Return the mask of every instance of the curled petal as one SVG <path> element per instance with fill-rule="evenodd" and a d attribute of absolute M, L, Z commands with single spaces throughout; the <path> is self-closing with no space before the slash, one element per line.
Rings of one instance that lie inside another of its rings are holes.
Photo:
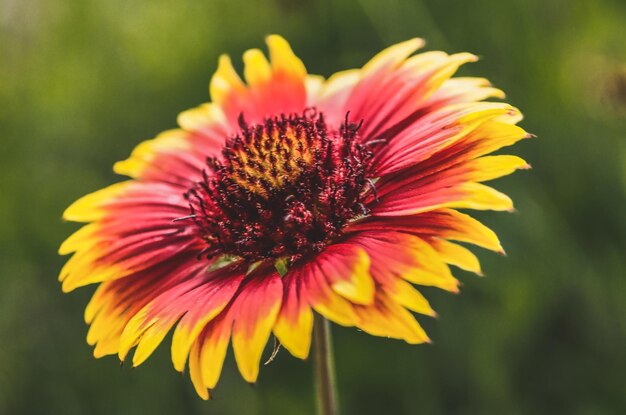
<path fill-rule="evenodd" d="M 335 292 L 331 287 L 324 272 L 313 262 L 303 265 L 300 272 L 308 295 L 309 301 L 314 310 L 323 316 L 343 326 L 352 326 L 356 323 L 357 319 L 354 309 L 353 304 L 340 295 Z"/>

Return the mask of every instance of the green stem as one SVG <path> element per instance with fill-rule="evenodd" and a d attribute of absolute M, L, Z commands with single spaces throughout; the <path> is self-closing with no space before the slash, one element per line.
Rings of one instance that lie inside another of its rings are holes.
<path fill-rule="evenodd" d="M 314 329 L 313 334 L 314 348 L 315 381 L 317 400 L 318 415 L 338 415 L 338 402 L 336 385 L 333 353 L 332 349 L 330 325 L 329 321 L 320 316 L 316 316 L 314 323 Z"/>

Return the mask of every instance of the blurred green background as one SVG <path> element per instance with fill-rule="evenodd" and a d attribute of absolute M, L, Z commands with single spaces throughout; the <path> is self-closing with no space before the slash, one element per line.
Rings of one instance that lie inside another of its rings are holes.
<path fill-rule="evenodd" d="M 500 234 L 509 257 L 479 251 L 486 279 L 458 272 L 465 286 L 459 296 L 426 289 L 440 319 L 422 319 L 435 344 L 415 347 L 336 326 L 334 338 L 342 409 L 347 414 L 626 414 L 626 3 L 622 0 L 503 0 L 465 1 L 294 0 L 260 1 L 0 0 L 0 414 L 313 414 L 311 365 L 281 352 L 273 364 L 263 368 L 256 388 L 243 383 L 230 355 L 213 402 L 201 402 L 188 379 L 171 368 L 168 340 L 142 368 L 121 367 L 115 357 L 94 360 L 86 340 L 82 313 L 93 287 L 62 296 L 56 276 L 64 260 L 56 255 L 56 248 L 77 226 L 60 220 L 62 210 L 79 196 L 121 179 L 111 172 L 112 162 L 125 158 L 135 144 L 175 125 L 176 113 L 208 100 L 207 86 L 220 52 L 230 53 L 241 68 L 239 57 L 246 48 L 263 46 L 263 37 L 271 32 L 285 35 L 312 73 L 328 75 L 337 70 L 360 66 L 384 46 L 418 35 L 428 40 L 427 50 L 470 51 L 482 56 L 481 62 L 462 68 L 463 75 L 485 76 L 508 93 L 508 101 L 524 110 L 523 126 L 541 138 L 518 144 L 513 151 L 527 159 L 535 168 L 498 181 L 495 186 L 513 196 L 519 213 L 476 215 Z"/>

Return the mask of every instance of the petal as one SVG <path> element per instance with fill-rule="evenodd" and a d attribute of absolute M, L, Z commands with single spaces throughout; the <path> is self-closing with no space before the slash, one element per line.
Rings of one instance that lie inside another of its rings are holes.
<path fill-rule="evenodd" d="M 280 308 L 283 294 L 282 280 L 276 271 L 264 273 L 256 273 L 248 278 L 236 296 L 233 306 L 234 321 L 232 339 L 235 358 L 240 372 L 247 382 L 254 383 L 258 377 L 260 360 Z"/>
<path fill-rule="evenodd" d="M 136 344 L 137 349 L 133 357 L 133 366 L 137 366 L 148 358 L 172 327 L 183 315 L 185 316 L 177 328 L 177 334 L 187 328 L 187 337 L 181 346 L 179 336 L 178 343 L 172 343 L 172 357 L 178 357 L 182 352 L 181 348 L 187 347 L 184 354 L 188 353 L 194 339 L 208 322 L 223 310 L 230 301 L 242 281 L 244 273 L 241 269 L 227 270 L 220 269 L 208 274 L 205 262 L 190 279 L 177 285 L 156 297 L 137 313 L 127 324 L 121 337 L 119 355 L 120 359 L 124 360 L 127 353 Z M 184 366 L 184 359 L 181 366 L 175 364 L 176 369 L 181 370 Z M 178 352 L 177 356 L 174 351 Z"/>
<path fill-rule="evenodd" d="M 201 177 L 202 171 L 206 166 L 206 157 L 218 155 L 227 137 L 234 131 L 228 127 L 222 110 L 218 105 L 207 103 L 192 109 L 182 112 L 178 117 L 178 123 L 182 128 L 163 132 L 153 139 L 145 141 L 136 146 L 129 158 L 114 165 L 114 172 L 137 179 L 170 183 L 186 190 L 197 180 Z"/>
<path fill-rule="evenodd" d="M 299 270 L 306 291 L 311 305 L 315 311 L 332 321 L 344 326 L 353 326 L 356 322 L 357 318 L 353 308 L 353 304 L 338 294 L 332 289 L 326 276 L 320 268 L 315 260 L 310 262 L 303 264 Z"/>
<path fill-rule="evenodd" d="M 244 84 L 237 73 L 232 64 L 230 57 L 226 55 L 221 55 L 218 60 L 218 67 L 210 82 L 210 93 L 212 101 L 213 102 L 221 106 L 231 96 L 244 93 L 246 89 Z"/>
<path fill-rule="evenodd" d="M 272 70 L 269 63 L 262 52 L 258 49 L 250 49 L 243 54 L 244 68 L 244 76 L 247 83 L 250 87 L 254 87 L 256 85 L 261 85 L 268 82 L 272 76 Z"/>
<path fill-rule="evenodd" d="M 78 200 L 65 211 L 64 218 L 72 220 L 95 221 L 72 235 L 60 248 L 60 253 L 74 253 L 62 269 L 58 279 L 63 282 L 62 288 L 66 292 L 88 284 L 121 278 L 166 260 L 186 251 L 196 252 L 202 249 L 201 244 L 188 224 L 172 221 L 189 213 L 187 203 L 177 187 L 163 183 L 122 182 L 88 195 Z"/>
<path fill-rule="evenodd" d="M 437 315 L 426 298 L 416 289 L 409 283 L 403 280 L 396 279 L 393 283 L 386 287 L 386 292 L 392 300 L 396 301 L 397 303 L 410 310 L 415 312 L 433 317 Z"/>
<path fill-rule="evenodd" d="M 73 203 L 63 212 L 63 219 L 76 222 L 89 222 L 99 220 L 106 212 L 105 206 L 107 202 L 114 200 L 134 186 L 133 181 L 127 181 L 114 184 L 102 189 L 84 196 Z"/>
<path fill-rule="evenodd" d="M 233 321 L 232 318 L 232 313 L 226 310 L 208 324 L 193 343 L 189 357 L 190 375 L 195 388 L 199 395 L 205 399 L 209 398 L 206 389 L 213 389 L 219 380 L 231 335 Z"/>
<path fill-rule="evenodd" d="M 510 155 L 498 155 L 496 156 L 487 156 L 471 160 L 464 165 L 465 169 L 471 171 L 469 179 L 473 181 L 479 182 L 492 180 L 510 174 L 519 169 L 529 169 L 530 167 L 527 162 L 519 157 Z"/>
<path fill-rule="evenodd" d="M 466 102 L 481 101 L 488 98 L 497 98 L 502 99 L 506 97 L 502 90 L 492 87 L 489 81 L 483 78 L 461 77 L 446 79 L 446 81 L 432 95 L 424 104 L 425 107 L 432 108 L 437 108 L 461 102 Z"/>
<path fill-rule="evenodd" d="M 201 351 L 199 344 L 200 343 L 194 342 L 189 354 L 190 377 L 197 394 L 204 400 L 208 400 L 211 396 L 205 385 L 203 377 L 203 369 Z M 224 351 L 222 357 L 221 355 L 219 371 L 221 374 L 221 366 L 225 357 L 227 341 L 223 347 Z M 211 368 L 214 370 L 217 368 Z"/>
<path fill-rule="evenodd" d="M 108 354 L 118 353 L 120 349 L 120 341 L 123 331 L 131 319 L 135 316 L 149 303 L 156 298 L 181 284 L 185 284 L 209 266 L 209 263 L 197 261 L 195 252 L 178 255 L 134 273 L 125 278 L 108 281 L 101 284 L 94 294 L 85 311 L 85 319 L 90 325 L 87 337 L 88 344 L 96 346 L 94 354 L 98 357 Z M 151 334 L 158 335 L 156 331 Z M 130 339 L 133 344 L 135 339 Z"/>
<path fill-rule="evenodd" d="M 280 342 L 290 353 L 299 358 L 306 359 L 308 356 L 310 348 L 313 323 L 313 314 L 309 305 L 305 285 L 303 281 L 304 276 L 300 269 L 289 271 L 283 278 L 283 285 L 284 289 L 281 309 L 274 326 L 273 331 Z"/>
<path fill-rule="evenodd" d="M 440 110 L 431 112 L 407 126 L 378 150 L 372 165 L 372 176 L 377 177 L 395 172 L 427 160 L 438 152 L 452 145 L 472 132 L 482 124 L 503 115 L 518 112 L 516 109 L 506 104 L 492 103 L 473 103 L 446 107 Z"/>
<path fill-rule="evenodd" d="M 241 114 L 248 123 L 257 123 L 270 116 L 275 116 L 282 113 L 300 113 L 305 109 L 307 100 L 306 87 L 306 70 L 303 64 L 293 53 L 289 45 L 281 36 L 271 35 L 265 40 L 269 47 L 270 61 L 269 63 L 260 50 L 254 49 L 244 52 L 244 74 L 247 84 L 243 83 L 233 68 L 229 58 L 221 56 L 216 74 L 212 78 L 210 90 L 213 102 L 221 106 L 228 122 L 232 129 L 237 130 L 239 125 L 238 120 Z"/>
<path fill-rule="evenodd" d="M 482 275 L 479 261 L 473 253 L 466 248 L 458 244 L 439 238 L 432 238 L 428 241 L 439 254 L 446 263 L 456 266 L 464 270 L 472 272 L 479 275 Z"/>
<path fill-rule="evenodd" d="M 307 107 L 313 107 L 317 105 L 315 103 L 317 98 L 320 94 L 324 85 L 325 81 L 324 77 L 320 75 L 308 74 L 305 79 L 305 83 L 307 98 Z"/>
<path fill-rule="evenodd" d="M 362 67 L 359 81 L 352 89 L 342 112 L 341 110 L 342 115 L 349 111 L 354 119 L 368 122 L 367 118 L 371 115 L 370 109 L 379 107 L 378 103 L 384 100 L 388 95 L 388 83 L 397 69 L 400 68 L 408 56 L 424 45 L 424 40 L 415 38 L 407 41 L 396 44 L 384 50 L 378 54 Z"/>
<path fill-rule="evenodd" d="M 354 87 L 360 80 L 362 76 L 362 71 L 355 69 L 338 72 L 332 75 L 325 81 L 313 88 L 313 82 L 307 82 L 308 106 L 317 108 L 324 116 L 328 125 L 339 126 L 344 120 L 347 112 L 346 105 L 348 99 Z"/>
<path fill-rule="evenodd" d="M 367 254 L 364 250 L 353 245 L 341 244 L 332 244 L 314 260 L 317 266 L 328 282 L 333 290 L 345 298 L 356 304 L 369 304 L 373 301 L 375 292 L 373 279 L 369 273 L 370 264 L 370 260 Z"/>
<path fill-rule="evenodd" d="M 372 217 L 351 226 L 351 231 L 396 231 L 405 232 L 424 237 L 437 237 L 471 243 L 484 248 L 503 253 L 504 252 L 496 234 L 490 229 L 470 216 L 451 209 L 438 209 L 433 211 L 425 212 L 417 215 L 380 217 Z"/>
<path fill-rule="evenodd" d="M 364 232 L 351 236 L 345 243 L 354 244 L 363 248 L 371 259 L 371 272 L 378 284 L 384 287 L 391 286 L 392 290 L 397 289 L 394 285 L 396 279 L 401 278 L 416 284 L 438 287 L 453 292 L 458 291 L 458 282 L 452 275 L 448 267 L 438 253 L 423 239 L 414 235 L 388 230 L 390 231 L 374 231 Z M 425 310 L 428 315 L 431 312 Z"/>
<path fill-rule="evenodd" d="M 269 35 L 266 40 L 269 50 L 272 68 L 275 74 L 279 74 L 296 79 L 302 79 L 308 74 L 303 63 L 293 52 L 288 42 L 283 37 L 276 35 Z"/>
<path fill-rule="evenodd" d="M 510 156 L 501 156 L 485 157 L 477 159 L 467 158 L 466 147 L 469 151 L 473 150 L 465 144 L 459 147 L 454 146 L 408 168 L 382 178 L 376 184 L 377 202 L 372 204 L 372 212 L 376 215 L 399 215 L 414 214 L 444 207 L 501 210 L 513 210 L 513 204 L 507 196 L 477 182 L 489 180 L 508 174 L 519 168 L 529 168 L 528 164 L 518 157 Z"/>
<path fill-rule="evenodd" d="M 190 291 L 183 300 L 190 303 L 184 316 L 179 322 L 173 335 L 171 351 L 173 364 L 176 370 L 183 372 L 187 356 L 193 343 L 207 324 L 223 310 L 232 298 L 242 282 L 244 275 L 241 271 L 235 269 L 224 275 L 221 271 L 217 273 L 214 278 L 208 277 L 208 281 L 194 291 Z"/>
<path fill-rule="evenodd" d="M 456 208 L 481 210 L 514 211 L 513 203 L 509 197 L 502 193 L 492 188 L 476 183 L 463 183 L 458 185 L 444 189 L 440 189 L 427 194 L 422 194 L 418 192 L 406 195 L 406 199 L 402 200 L 395 195 L 385 199 L 385 204 L 376 210 L 375 214 L 382 216 L 410 215 L 441 208 Z"/>
<path fill-rule="evenodd" d="M 367 108 L 355 115 L 359 119 L 364 119 L 362 135 L 367 140 L 373 140 L 393 137 L 387 133 L 393 131 L 396 136 L 398 132 L 397 125 L 407 125 L 406 120 L 434 110 L 426 105 L 427 99 L 437 91 L 444 81 L 451 77 L 462 64 L 477 60 L 476 56 L 468 53 L 463 53 L 448 55 L 442 52 L 427 52 L 409 58 L 383 81 L 381 93 L 373 98 Z"/>
<path fill-rule="evenodd" d="M 395 67 L 401 63 L 405 58 L 420 48 L 424 46 L 425 42 L 423 39 L 417 38 L 413 38 L 408 40 L 391 46 L 380 52 L 364 65 L 363 70 L 364 73 L 369 76 L 380 71 L 385 71 Z"/>

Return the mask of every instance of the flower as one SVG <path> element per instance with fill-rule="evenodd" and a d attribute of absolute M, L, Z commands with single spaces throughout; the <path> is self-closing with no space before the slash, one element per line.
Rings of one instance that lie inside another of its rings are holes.
<path fill-rule="evenodd" d="M 472 53 L 428 52 L 411 56 L 424 43 L 417 38 L 384 49 L 361 69 L 338 72 L 328 79 L 309 74 L 283 38 L 273 35 L 267 38 L 270 61 L 256 48 L 243 53 L 245 83 L 239 78 L 227 56 L 222 56 L 210 84 L 211 102 L 182 113 L 177 120 L 181 128 L 167 131 L 137 146 L 128 159 L 115 164 L 114 171 L 131 178 L 83 197 L 63 212 L 66 221 L 88 222 L 61 245 L 60 254 L 73 254 L 59 274 L 64 292 L 90 284 L 99 284 L 84 313 L 90 327 L 87 337 L 96 357 L 117 353 L 122 362 L 134 346 L 133 366 L 145 361 L 174 326 L 171 353 L 175 370 L 183 371 L 188 362 L 191 379 L 199 395 L 207 399 L 218 381 L 229 342 L 243 379 L 251 383 L 257 380 L 262 353 L 272 333 L 293 356 L 303 359 L 309 355 L 314 312 L 343 326 L 353 326 L 373 335 L 401 339 L 414 345 L 430 340 L 412 313 L 434 316 L 435 312 L 413 284 L 458 292 L 458 284 L 448 265 L 481 274 L 478 259 L 459 240 L 498 252 L 504 252 L 494 232 L 458 209 L 513 210 L 509 197 L 481 183 L 529 166 L 518 156 L 486 154 L 531 136 L 517 125 L 521 112 L 507 104 L 482 100 L 504 95 L 482 78 L 451 78 L 460 65 L 477 59 Z"/>

